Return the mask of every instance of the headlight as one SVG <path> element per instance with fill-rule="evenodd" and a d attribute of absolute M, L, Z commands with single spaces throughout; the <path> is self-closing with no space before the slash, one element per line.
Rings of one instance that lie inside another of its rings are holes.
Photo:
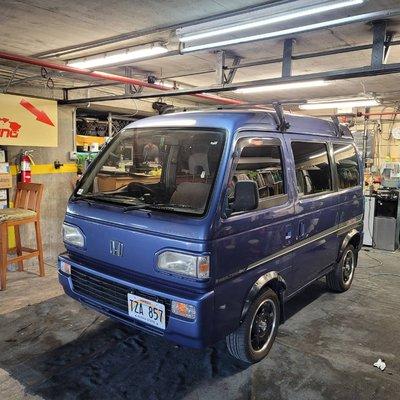
<path fill-rule="evenodd" d="M 207 279 L 209 276 L 209 256 L 197 256 L 181 253 L 169 251 L 166 251 L 158 255 L 157 265 L 159 269 L 182 275 L 189 276 L 202 279 Z"/>
<path fill-rule="evenodd" d="M 79 228 L 65 223 L 64 222 L 62 227 L 63 235 L 63 239 L 66 243 L 79 247 L 84 247 L 85 243 L 84 235 L 83 234 Z"/>

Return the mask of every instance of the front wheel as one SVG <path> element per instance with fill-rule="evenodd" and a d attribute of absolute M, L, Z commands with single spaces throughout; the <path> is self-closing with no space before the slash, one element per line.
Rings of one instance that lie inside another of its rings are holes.
<path fill-rule="evenodd" d="M 242 323 L 237 330 L 226 337 L 227 347 L 231 355 L 238 359 L 247 363 L 255 363 L 261 361 L 269 352 L 272 346 L 276 336 L 279 324 L 280 306 L 278 297 L 272 289 L 267 289 L 260 294 L 252 303 Z"/>
<path fill-rule="evenodd" d="M 355 269 L 357 264 L 357 253 L 353 245 L 349 244 L 344 250 L 342 256 L 340 260 L 336 266 L 326 277 L 326 281 L 329 288 L 330 289 L 337 292 L 342 292 L 347 291 L 350 287 L 352 283 L 354 276 Z"/>

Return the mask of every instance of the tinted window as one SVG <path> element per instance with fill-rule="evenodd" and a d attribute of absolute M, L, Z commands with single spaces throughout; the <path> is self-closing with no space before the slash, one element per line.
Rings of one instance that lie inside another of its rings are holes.
<path fill-rule="evenodd" d="M 326 144 L 321 143 L 303 142 L 293 142 L 292 147 L 296 169 L 297 187 L 299 194 L 304 195 L 314 194 L 331 190 L 332 188 L 332 183 L 331 174 Z"/>
<path fill-rule="evenodd" d="M 333 144 L 334 156 L 339 180 L 338 184 L 340 189 L 348 188 L 353 187 L 359 185 L 360 179 L 360 174 L 357 156 L 356 151 L 353 145 L 345 144 Z"/>
<path fill-rule="evenodd" d="M 268 207 L 275 204 L 267 201 L 285 193 L 284 178 L 282 167 L 281 152 L 280 146 L 276 145 L 271 145 L 260 139 L 247 139 L 240 143 L 241 152 L 236 168 L 232 176 L 231 183 L 230 198 L 233 199 L 234 189 L 236 182 L 243 180 L 252 180 L 256 182 L 258 189 L 260 202 L 259 203 L 259 209 Z"/>

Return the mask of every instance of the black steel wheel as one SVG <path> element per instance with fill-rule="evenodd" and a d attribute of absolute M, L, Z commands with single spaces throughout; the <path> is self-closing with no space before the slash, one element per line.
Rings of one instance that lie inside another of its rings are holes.
<path fill-rule="evenodd" d="M 353 245 L 349 244 L 344 250 L 340 260 L 335 267 L 326 277 L 327 284 L 330 289 L 337 292 L 342 292 L 347 291 L 350 287 L 354 278 L 355 269 L 357 264 L 357 253 Z"/>
<path fill-rule="evenodd" d="M 267 355 L 271 348 L 275 339 L 278 330 L 280 311 L 280 306 L 278 296 L 272 289 L 268 288 L 259 295 L 252 303 L 244 319 L 238 329 L 234 332 L 227 336 L 226 340 L 228 349 L 231 355 L 238 359 L 247 363 L 255 363 L 261 360 Z"/>

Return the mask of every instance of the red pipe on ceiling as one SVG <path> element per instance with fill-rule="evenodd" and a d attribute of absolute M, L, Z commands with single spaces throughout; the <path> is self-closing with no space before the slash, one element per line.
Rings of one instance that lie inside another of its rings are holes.
<path fill-rule="evenodd" d="M 91 71 L 86 69 L 82 69 L 45 60 L 37 59 L 31 57 L 4 52 L 0 52 L 0 59 L 3 59 L 16 62 L 38 66 L 50 69 L 88 76 L 94 78 L 135 85 L 165 91 L 171 90 L 171 88 L 160 84 L 153 84 L 138 79 L 97 71 Z M 219 103 L 237 105 L 244 104 L 246 103 L 240 100 L 230 99 L 211 94 L 199 93 L 192 96 L 204 99 L 219 102 Z"/>

